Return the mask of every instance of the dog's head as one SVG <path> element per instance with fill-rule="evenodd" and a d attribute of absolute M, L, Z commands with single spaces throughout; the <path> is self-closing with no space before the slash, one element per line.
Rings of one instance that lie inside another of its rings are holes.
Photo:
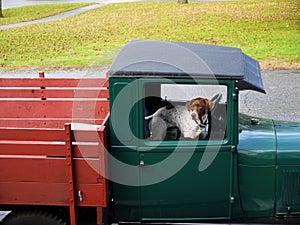
<path fill-rule="evenodd" d="M 194 120 L 198 123 L 205 125 L 208 123 L 208 115 L 215 105 L 212 101 L 206 98 L 199 98 L 201 97 L 190 100 L 186 103 L 186 107 L 190 113 L 193 120 Z"/>

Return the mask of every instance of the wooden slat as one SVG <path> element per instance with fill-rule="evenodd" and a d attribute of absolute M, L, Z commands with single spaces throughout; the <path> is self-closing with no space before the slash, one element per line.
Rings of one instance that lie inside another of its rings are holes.
<path fill-rule="evenodd" d="M 0 98 L 78 98 L 108 98 L 108 90 L 106 89 L 101 90 L 101 89 L 92 90 L 86 89 L 82 89 L 78 90 L 74 89 L 64 89 L 66 90 L 56 89 L 0 89 Z"/>
<path fill-rule="evenodd" d="M 98 125 L 102 124 L 103 120 L 104 119 L 98 119 L 78 118 L 71 119 L 65 118 L 60 119 L 56 118 L 36 118 L 38 119 L 30 118 L 0 118 L 0 128 L 3 127 L 27 128 L 56 128 L 61 129 L 63 128 L 65 123 L 75 123 L 94 124 Z"/>
<path fill-rule="evenodd" d="M 20 182 L 38 182 L 61 183 L 67 183 L 65 159 L 61 158 L 45 158 L 47 157 L 28 158 L 20 156 L 1 156 L 0 161 L 0 168 L 4 175 L 0 177 L 0 182 L 14 182 L 17 184 Z"/>
<path fill-rule="evenodd" d="M 26 205 L 44 205 L 67 206 L 68 204 L 67 183 L 54 183 L 46 182 L 42 183 L 30 182 L 22 181 L 24 182 L 0 182 L 0 200 L 1 204 Z"/>
<path fill-rule="evenodd" d="M 56 86 L 65 87 L 108 87 L 108 80 L 105 78 L 44 78 L 43 83 L 45 87 L 58 87 Z"/>
<path fill-rule="evenodd" d="M 59 157 L 57 156 L 65 157 L 65 148 L 64 143 L 60 144 L 50 143 L 39 143 L 7 142 L 0 142 L 0 158 L 2 154 L 3 155 L 18 155 L 27 156 L 31 155 L 34 156 L 38 156 Z M 80 144 L 82 145 L 77 145 L 73 146 L 73 151 L 74 157 L 84 157 L 95 158 L 99 157 L 99 152 L 100 150 L 98 145 L 88 145 Z"/>
<path fill-rule="evenodd" d="M 40 86 L 47 87 L 79 87 L 108 87 L 108 80 L 105 78 L 51 78 L 0 78 L 0 87 L 42 87 Z"/>
<path fill-rule="evenodd" d="M 101 119 L 105 118 L 109 109 L 107 100 L 99 101 L 88 101 L 84 100 L 80 101 L 61 101 L 57 100 L 35 101 L 16 101 L 12 100 L 8 101 L 4 100 L 0 100 L 0 106 L 1 104 L 0 113 L 0 118 L 6 118 L 9 116 L 12 118 L 87 118 L 92 119 L 94 118 Z"/>
<path fill-rule="evenodd" d="M 72 118 L 81 118 L 98 119 L 102 119 L 106 118 L 107 114 L 109 111 L 109 101 L 107 100 L 100 101 L 98 100 L 96 101 L 74 101 L 73 105 L 72 114 Z"/>
<path fill-rule="evenodd" d="M 40 205 L 67 206 L 68 204 L 67 187 L 67 183 L 51 183 L 47 182 L 43 183 L 29 182 L 19 182 L 17 186 L 15 182 L 0 182 L 0 200 L 1 204 L 26 205 Z M 77 190 L 81 190 L 83 194 L 83 200 L 84 201 L 80 202 L 77 195 L 77 202 L 76 200 L 78 206 L 93 206 L 95 207 L 100 206 L 105 207 L 106 203 L 103 199 L 103 192 L 104 192 L 102 184 L 81 184 L 77 186 Z"/>
<path fill-rule="evenodd" d="M 1 78 L 0 81 L 0 87 L 40 87 L 42 83 L 42 79 L 38 78 Z"/>
<path fill-rule="evenodd" d="M 68 183 L 66 169 L 66 165 L 65 158 L 56 158 L 38 157 L 12 156 L 8 156 L 2 155 L 0 158 L 0 172 L 1 170 L 0 182 L 13 182 L 17 183 L 26 181 L 27 182 L 38 182 L 61 183 Z M 76 183 L 81 184 L 96 184 L 102 182 L 102 178 L 99 174 L 100 160 L 98 159 L 82 159 L 74 158 L 74 172 L 76 179 Z"/>
<path fill-rule="evenodd" d="M 21 155 L 26 156 L 30 155 L 39 156 L 65 156 L 64 152 L 65 148 L 64 144 L 38 143 L 26 143 L 28 144 L 12 142 L 8 143 L 3 142 L 5 143 L 0 142 L 0 158 L 2 154 L 3 155 Z"/>
<path fill-rule="evenodd" d="M 64 130 L 44 129 L 21 129 L 8 128 L 4 129 L 0 129 L 0 134 L 1 140 L 28 141 L 64 141 L 65 139 Z"/>

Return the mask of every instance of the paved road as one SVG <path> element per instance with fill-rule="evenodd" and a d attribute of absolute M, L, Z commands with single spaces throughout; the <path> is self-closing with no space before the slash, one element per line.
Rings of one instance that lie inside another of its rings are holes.
<path fill-rule="evenodd" d="M 45 4 L 64 3 L 86 2 L 101 3 L 113 3 L 124 2 L 143 1 L 178 1 L 176 0 L 43 0 L 2 0 L 2 5 L 3 9 L 9 8 L 13 8 L 17 7 L 33 5 L 38 4 Z M 214 2 L 227 1 L 229 0 L 188 0 L 191 2 Z"/>
<path fill-rule="evenodd" d="M 44 18 L 39 19 L 31 21 L 22 22 L 13 24 L 2 25 L 0 26 L 0 30 L 2 30 L 19 27 L 29 25 L 41 23 L 54 21 L 56 20 L 63 19 L 80 14 L 81 13 L 94 9 L 104 6 L 106 5 L 104 4 L 96 4 L 94 5 L 88 6 L 72 10 L 62 13 Z"/>
<path fill-rule="evenodd" d="M 2 0 L 2 7 L 3 9 L 20 7 L 25 6 L 35 5 L 40 4 L 47 4 L 66 3 L 74 3 L 83 2 L 102 3 L 111 3 L 116 2 L 114 3 L 120 2 L 124 2 L 139 1 L 137 0 L 43 0 Z"/>
<path fill-rule="evenodd" d="M 262 71 L 264 84 L 267 94 L 263 94 L 251 91 L 245 91 L 241 92 L 240 99 L 240 111 L 248 114 L 253 115 L 280 120 L 296 121 L 300 122 L 300 70 L 287 70 L 285 71 Z"/>
<path fill-rule="evenodd" d="M 77 15 L 81 13 L 101 7 L 107 5 L 105 4 L 121 2 L 139 1 L 137 0 L 50 0 L 17 0 L 2 0 L 2 8 L 4 9 L 11 8 L 15 8 L 19 7 L 26 6 L 41 4 L 48 4 L 63 3 L 88 2 L 99 3 L 97 4 L 65 12 L 48 17 L 35 20 L 12 24 L 2 25 L 0 25 L 0 30 L 2 30 L 19 27 L 34 24 L 46 22 L 49 22 Z"/>

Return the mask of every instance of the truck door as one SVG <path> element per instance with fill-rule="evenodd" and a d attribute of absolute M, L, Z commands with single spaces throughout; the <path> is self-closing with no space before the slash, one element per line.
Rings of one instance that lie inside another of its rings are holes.
<path fill-rule="evenodd" d="M 162 140 L 153 140 L 152 135 L 158 130 L 153 130 L 151 120 L 143 118 L 140 124 L 140 129 L 143 136 L 138 147 L 140 175 L 140 207 L 142 220 L 175 220 L 215 218 L 230 218 L 230 198 L 232 194 L 232 167 L 233 162 L 232 143 L 233 135 L 229 132 L 233 123 L 228 115 L 233 115 L 231 101 L 228 89 L 230 89 L 226 83 L 217 84 L 210 81 L 198 83 L 187 80 L 173 82 L 167 81 L 149 81 L 149 78 L 141 87 L 140 94 L 144 96 L 144 100 L 140 104 L 140 112 L 147 116 L 152 114 L 159 108 L 171 109 L 180 105 L 185 106 L 187 100 L 200 97 L 215 100 L 214 96 L 222 95 L 217 100 L 214 107 L 209 115 L 209 125 L 203 128 L 203 136 L 195 140 L 184 137 L 178 127 L 170 126 Z M 167 125 L 161 125 L 162 129 L 166 129 Z"/>

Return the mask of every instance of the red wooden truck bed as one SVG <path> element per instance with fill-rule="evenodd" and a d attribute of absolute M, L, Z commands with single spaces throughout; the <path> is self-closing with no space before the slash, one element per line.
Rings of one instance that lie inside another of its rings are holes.
<path fill-rule="evenodd" d="M 104 155 L 105 139 L 105 124 L 109 114 L 107 78 L 44 78 L 43 73 L 40 73 L 40 78 L 0 78 L 0 204 L 5 205 L 30 205 L 53 206 L 69 206 L 71 225 L 76 225 L 77 206 L 95 207 L 97 211 L 97 223 L 102 224 L 102 208 L 107 206 L 108 196 L 107 180 L 102 176 L 105 172 L 105 159 Z"/>

